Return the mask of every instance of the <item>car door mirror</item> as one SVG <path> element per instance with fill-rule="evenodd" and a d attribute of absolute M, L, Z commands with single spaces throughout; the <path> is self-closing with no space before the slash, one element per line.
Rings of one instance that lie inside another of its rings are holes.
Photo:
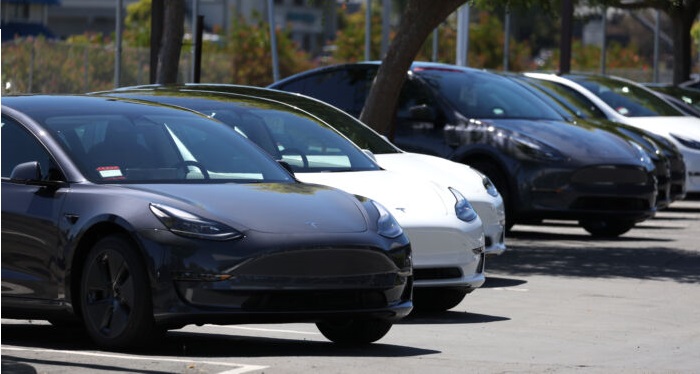
<path fill-rule="evenodd" d="M 434 108 L 425 104 L 420 105 L 412 106 L 408 109 L 412 120 L 416 120 L 417 121 L 434 123 L 436 119 L 436 116 Z"/>
<path fill-rule="evenodd" d="M 375 162 L 377 162 L 377 160 L 375 156 L 371 150 L 367 149 L 362 149 L 363 152 L 370 158 Z"/>
<path fill-rule="evenodd" d="M 41 181 L 42 177 L 42 173 L 40 163 L 36 161 L 32 161 L 19 164 L 14 167 L 10 176 L 10 180 L 15 183 L 29 184 L 33 183 L 35 184 Z"/>
<path fill-rule="evenodd" d="M 277 160 L 278 163 L 291 174 L 294 175 L 294 172 L 291 165 L 287 162 L 283 160 Z"/>

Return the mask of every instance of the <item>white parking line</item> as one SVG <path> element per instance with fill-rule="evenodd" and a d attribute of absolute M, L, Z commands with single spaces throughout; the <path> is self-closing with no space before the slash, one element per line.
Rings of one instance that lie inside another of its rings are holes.
<path fill-rule="evenodd" d="M 488 289 L 493 290 L 510 291 L 517 292 L 528 292 L 529 290 L 530 289 L 520 288 L 502 287 L 494 287 Z"/>
<path fill-rule="evenodd" d="M 231 325 L 226 325 L 222 326 L 216 325 L 205 325 L 205 326 L 218 328 L 223 327 L 231 329 L 236 329 L 252 331 L 271 332 L 275 332 L 295 334 L 314 335 L 322 335 L 318 332 L 310 332 L 294 330 L 277 329 L 259 328 L 241 326 Z"/>
<path fill-rule="evenodd" d="M 76 355 L 109 358 L 131 360 L 143 360 L 154 361 L 171 362 L 193 364 L 204 364 L 231 367 L 236 367 L 235 369 L 227 370 L 217 374 L 241 374 L 259 370 L 264 370 L 270 366 L 248 365 L 228 362 L 210 361 L 201 361 L 177 359 L 160 358 L 154 357 L 144 357 L 129 355 L 121 355 L 86 352 L 79 352 L 62 350 L 42 349 L 31 349 L 12 347 L 1 346 L 1 350 L 26 351 L 38 353 L 58 353 L 72 355 Z"/>

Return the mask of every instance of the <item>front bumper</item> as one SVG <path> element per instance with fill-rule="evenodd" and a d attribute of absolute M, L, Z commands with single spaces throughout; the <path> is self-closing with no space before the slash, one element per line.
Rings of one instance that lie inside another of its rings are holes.
<path fill-rule="evenodd" d="M 413 252 L 414 280 L 414 287 L 459 287 L 473 289 L 480 287 L 485 282 L 484 271 L 484 231 L 480 219 L 468 224 L 451 215 L 441 217 L 431 217 L 422 224 L 405 224 L 400 221 L 405 233 L 410 239 Z"/>
<path fill-rule="evenodd" d="M 521 199 L 518 214 L 519 218 L 536 219 L 569 219 L 573 220 L 592 219 L 610 219 L 640 222 L 654 216 L 656 209 L 657 183 L 653 173 L 640 167 L 624 165 L 593 165 L 574 169 L 565 169 L 553 168 L 535 170 L 520 180 L 524 181 L 519 186 Z"/>
<path fill-rule="evenodd" d="M 394 321 L 404 317 L 412 310 L 412 286 L 413 280 L 410 243 L 404 235 L 394 240 L 381 238 L 376 235 L 353 234 L 325 235 L 314 240 L 288 235 L 257 233 L 236 241 L 218 242 L 181 238 L 168 233 L 160 233 L 159 241 L 145 241 L 152 258 L 162 258 L 161 262 L 154 266 L 152 277 L 154 319 L 159 325 L 170 327 L 209 323 L 215 324 L 316 322 L 334 318 L 377 318 Z"/>

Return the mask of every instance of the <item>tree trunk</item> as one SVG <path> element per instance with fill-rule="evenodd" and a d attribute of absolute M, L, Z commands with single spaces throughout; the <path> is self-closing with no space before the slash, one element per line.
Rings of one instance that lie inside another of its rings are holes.
<path fill-rule="evenodd" d="M 679 5 L 670 9 L 668 13 L 672 22 L 672 32 L 674 44 L 673 53 L 674 68 L 673 71 L 673 84 L 676 85 L 690 79 L 692 63 L 692 38 L 690 32 L 694 21 L 700 9 L 700 2 L 696 1 L 689 1 L 684 5 Z"/>
<path fill-rule="evenodd" d="M 394 115 L 400 91 L 405 80 L 410 66 L 423 43 L 433 30 L 450 14 L 467 0 L 444 0 L 437 2 L 421 0 L 409 0 L 404 10 L 400 24 L 395 37 L 391 43 L 379 69 L 359 119 L 380 133 L 392 138 L 394 123 Z"/>
<path fill-rule="evenodd" d="M 163 35 L 160 52 L 158 58 L 158 70 L 156 83 L 165 84 L 176 83 L 177 79 L 178 69 L 184 31 L 185 0 L 167 0 L 164 5 L 164 16 Z"/>
<path fill-rule="evenodd" d="M 692 39 L 690 32 L 693 23 L 700 10 L 700 0 L 677 0 L 673 1 L 665 0 L 652 0 L 629 2 L 619 0 L 609 5 L 624 9 L 635 10 L 647 8 L 654 8 L 665 12 L 670 18 L 672 22 L 673 48 L 673 83 L 678 84 L 689 79 L 692 65 L 692 58 L 691 49 Z"/>

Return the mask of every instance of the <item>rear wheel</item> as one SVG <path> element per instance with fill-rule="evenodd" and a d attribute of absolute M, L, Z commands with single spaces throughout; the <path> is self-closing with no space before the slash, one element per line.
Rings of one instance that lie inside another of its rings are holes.
<path fill-rule="evenodd" d="M 413 297 L 414 311 L 419 312 L 443 312 L 453 308 L 460 304 L 469 292 L 467 289 L 455 288 L 414 288 L 413 293 L 414 293 Z"/>
<path fill-rule="evenodd" d="M 99 346 L 109 349 L 124 349 L 143 346 L 154 338 L 157 331 L 154 324 L 150 289 L 144 264 L 132 243 L 121 235 L 113 235 L 100 240 L 89 252 L 83 271 L 80 290 L 80 304 L 85 327 L 89 335 Z"/>
<path fill-rule="evenodd" d="M 597 220 L 582 220 L 579 222 L 581 226 L 593 236 L 600 237 L 617 237 L 627 232 L 635 226 L 635 222 L 626 220 L 610 220 L 601 219 Z"/>
<path fill-rule="evenodd" d="M 389 321 L 380 319 L 352 319 L 343 321 L 330 321 L 320 322 L 316 324 L 320 332 L 329 340 L 337 344 L 353 346 L 369 344 L 378 340 L 385 336 L 391 328 L 393 323 Z"/>

